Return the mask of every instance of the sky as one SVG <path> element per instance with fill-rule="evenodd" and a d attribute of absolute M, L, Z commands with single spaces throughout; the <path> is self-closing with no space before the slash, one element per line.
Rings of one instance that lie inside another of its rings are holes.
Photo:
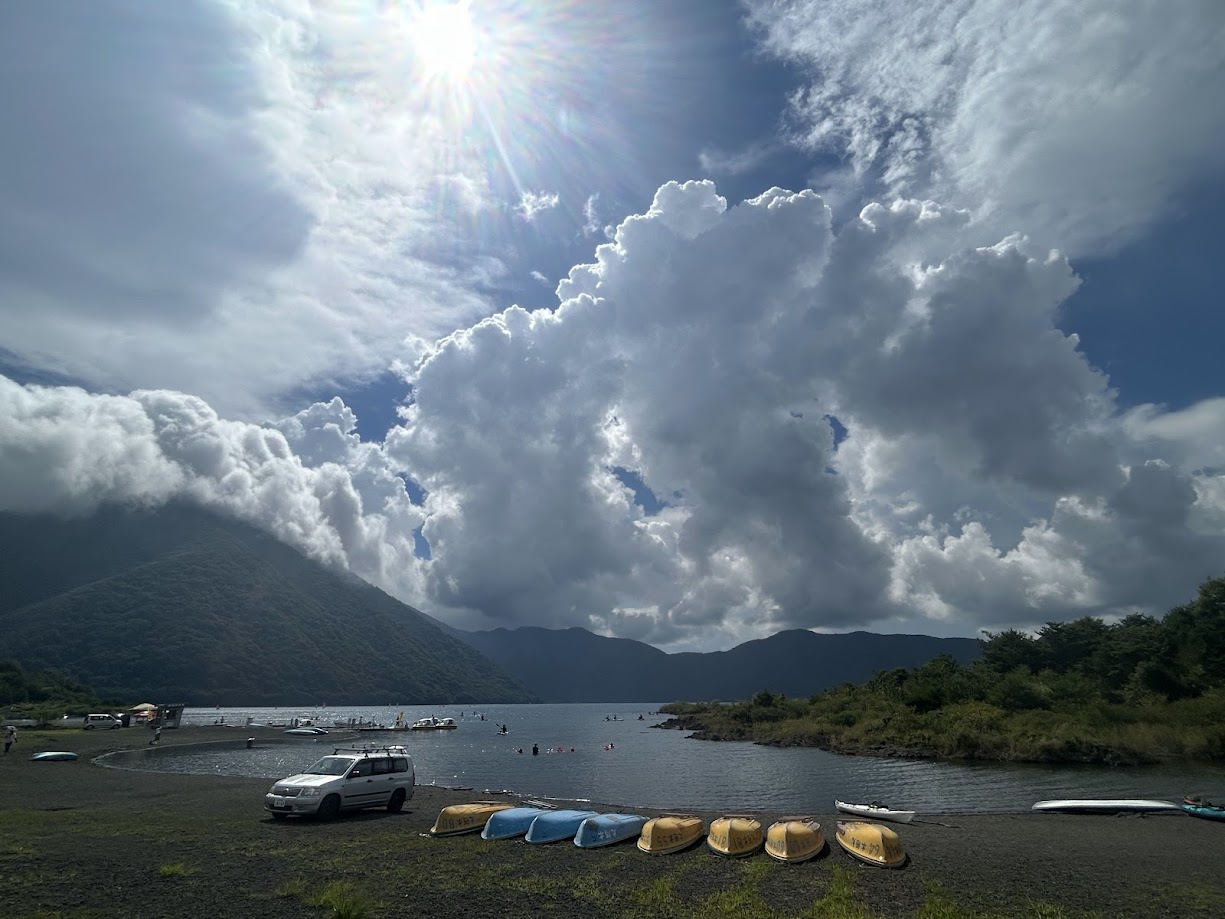
<path fill-rule="evenodd" d="M 674 650 L 719 650 L 787 628 L 967 636 L 1093 615 L 1161 614 L 1225 571 L 1225 308 L 1220 215 L 1225 196 L 1225 4 L 1182 0 L 1177 14 L 1151 0 L 635 0 L 98 0 L 47 0 L 2 11 L 0 19 L 0 343 L 0 511 L 84 516 L 106 505 L 151 508 L 182 499 L 239 518 L 460 628 L 577 626 Z"/>

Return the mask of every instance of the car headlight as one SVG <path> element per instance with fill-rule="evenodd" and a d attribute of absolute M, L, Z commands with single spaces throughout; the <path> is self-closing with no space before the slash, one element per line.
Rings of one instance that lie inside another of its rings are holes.
<path fill-rule="evenodd" d="M 319 796 L 322 792 L 322 788 L 315 786 L 317 787 L 307 787 L 302 790 L 299 797 L 308 797 Z"/>

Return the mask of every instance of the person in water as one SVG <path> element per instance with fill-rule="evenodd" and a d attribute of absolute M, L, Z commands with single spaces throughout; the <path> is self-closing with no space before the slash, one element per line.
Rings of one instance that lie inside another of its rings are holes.
<path fill-rule="evenodd" d="M 533 744 L 532 749 L 532 755 L 537 756 L 539 753 L 539 749 L 537 744 Z"/>

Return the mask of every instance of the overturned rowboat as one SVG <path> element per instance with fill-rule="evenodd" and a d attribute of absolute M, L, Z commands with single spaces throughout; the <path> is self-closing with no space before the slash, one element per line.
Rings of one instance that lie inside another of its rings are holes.
<path fill-rule="evenodd" d="M 827 845 L 821 824 L 810 816 L 783 817 L 770 826 L 766 834 L 765 851 L 771 857 L 788 864 L 796 864 L 812 859 L 826 850 Z"/>
<path fill-rule="evenodd" d="M 648 820 L 643 827 L 637 845 L 638 849 L 648 854 L 671 854 L 685 849 L 699 841 L 705 832 L 705 823 L 701 818 L 691 815 L 670 814 Z"/>
<path fill-rule="evenodd" d="M 584 820 L 579 827 L 574 839 L 575 845 L 584 848 L 593 848 L 611 845 L 638 836 L 647 821 L 646 817 L 634 814 L 607 813 L 594 816 Z"/>
<path fill-rule="evenodd" d="M 511 808 L 511 804 L 488 801 L 479 801 L 470 803 L 450 806 L 443 808 L 429 834 L 436 836 L 449 836 L 481 831 L 493 814 Z"/>
<path fill-rule="evenodd" d="M 542 814 L 549 813 L 551 809 L 527 806 L 521 806 L 498 811 L 490 816 L 481 832 L 482 838 L 489 840 L 505 839 L 523 836 L 527 833 L 533 821 Z"/>
<path fill-rule="evenodd" d="M 850 856 L 867 864 L 885 868 L 901 868 L 906 864 L 907 856 L 895 831 L 883 825 L 859 821 L 839 821 L 837 825 L 836 841 Z"/>
<path fill-rule="evenodd" d="M 764 839 L 760 821 L 749 815 L 728 815 L 712 821 L 706 841 L 709 849 L 716 854 L 725 857 L 745 857 L 753 855 L 763 847 Z"/>
<path fill-rule="evenodd" d="M 562 809 L 564 810 L 549 811 L 536 817 L 532 822 L 525 836 L 527 843 L 547 843 L 573 838 L 581 824 L 588 818 L 598 816 L 597 812 L 591 811 Z"/>

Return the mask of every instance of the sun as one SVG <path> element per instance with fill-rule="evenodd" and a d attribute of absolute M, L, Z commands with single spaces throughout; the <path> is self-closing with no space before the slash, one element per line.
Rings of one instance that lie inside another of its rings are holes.
<path fill-rule="evenodd" d="M 413 18 L 410 24 L 414 55 L 426 78 L 442 78 L 450 80 L 464 80 L 472 70 L 477 58 L 477 33 L 472 17 L 468 0 L 429 0 Z"/>

